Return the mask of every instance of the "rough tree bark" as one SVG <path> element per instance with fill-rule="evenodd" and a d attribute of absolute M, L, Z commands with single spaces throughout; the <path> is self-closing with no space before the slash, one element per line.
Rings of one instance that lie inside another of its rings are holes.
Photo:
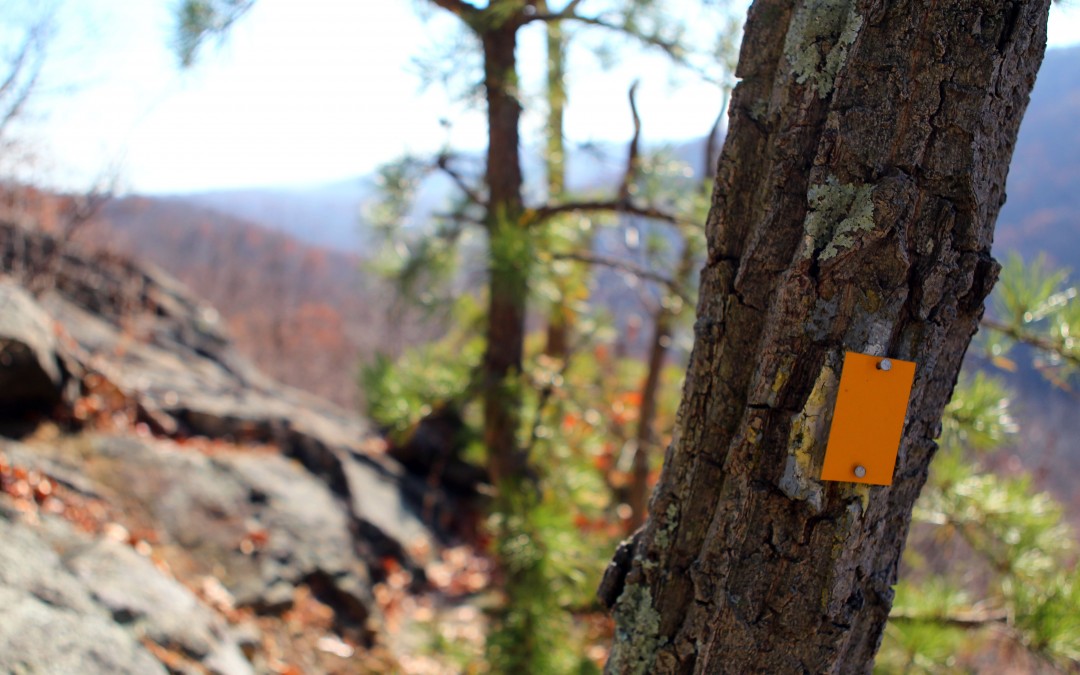
<path fill-rule="evenodd" d="M 644 530 L 618 552 L 601 587 L 601 598 L 614 608 L 617 627 L 609 673 L 850 673 L 870 671 L 890 609 L 898 565 L 914 502 L 926 478 L 944 408 L 999 267 L 988 253 L 1016 134 L 1043 54 L 1049 0 L 896 0 L 757 0 L 749 11 L 727 137 L 722 155 L 708 225 L 709 256 L 702 277 L 695 342 L 674 437 Z M 847 350 L 914 360 L 918 368 L 892 486 L 876 487 L 818 481 L 842 359 Z"/>

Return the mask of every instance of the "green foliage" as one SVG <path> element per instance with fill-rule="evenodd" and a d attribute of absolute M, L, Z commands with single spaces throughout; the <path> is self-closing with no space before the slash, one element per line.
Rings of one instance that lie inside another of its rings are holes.
<path fill-rule="evenodd" d="M 946 448 L 964 447 L 975 450 L 990 450 L 1001 447 L 1018 428 L 1009 412 L 1009 395 L 1004 385 L 1000 380 L 979 371 L 972 376 L 963 373 L 957 385 L 952 399 L 945 409 L 941 445 Z"/>
<path fill-rule="evenodd" d="M 711 182 L 702 187 L 697 170 L 686 162 L 676 159 L 672 148 L 662 148 L 644 155 L 639 160 L 636 183 L 631 187 L 632 193 L 642 197 L 646 203 L 661 207 L 670 212 L 679 214 L 685 222 L 694 224 L 699 237 L 703 234 L 703 226 L 710 206 Z"/>
<path fill-rule="evenodd" d="M 588 285 L 589 274 L 586 267 L 562 256 L 583 250 L 588 250 L 599 225 L 597 219 L 583 214 L 568 214 L 550 219 L 538 230 L 534 252 L 537 262 L 532 283 L 534 294 L 554 311 L 565 311 L 577 315 L 583 314 L 587 311 Z"/>
<path fill-rule="evenodd" d="M 994 295 L 994 312 L 1003 320 L 1014 326 L 1019 326 L 1043 319 L 1051 313 L 1053 307 L 1059 304 L 1055 299 L 1058 295 L 1068 275 L 1067 271 L 1050 269 L 1044 256 L 1040 256 L 1030 264 L 1026 264 L 1018 254 L 1012 252 L 1004 265 Z"/>
<path fill-rule="evenodd" d="M 971 598 L 960 589 L 937 578 L 932 578 L 916 585 L 902 581 L 895 587 L 896 595 L 891 620 L 887 627 L 883 646 L 876 663 L 875 672 L 935 673 L 954 672 L 958 655 L 971 646 L 970 634 L 962 628 L 948 622 L 957 607 L 970 606 Z"/>
<path fill-rule="evenodd" d="M 487 657 L 493 672 L 566 673 L 600 672 L 585 656 L 585 643 L 575 636 L 571 611 L 592 588 L 590 582 L 598 560 L 595 543 L 584 540 L 574 525 L 568 503 L 552 494 L 538 494 L 533 485 L 500 486 L 500 498 L 488 525 L 496 545 L 494 553 L 505 576 L 504 587 L 509 601 L 492 613 L 493 627 L 488 639 Z"/>
<path fill-rule="evenodd" d="M 182 66 L 189 67 L 194 63 L 199 49 L 209 37 L 220 37 L 226 34 L 233 23 L 249 10 L 253 5 L 255 0 L 184 0 L 178 6 L 176 13 L 177 21 L 174 46 Z"/>
<path fill-rule="evenodd" d="M 1049 381 L 1065 389 L 1073 388 L 1071 382 L 1080 372 L 1080 305 L 1076 301 L 1078 289 L 1068 284 L 1068 271 L 1050 268 L 1043 256 L 1027 264 L 1018 255 L 1012 254 L 1004 266 L 994 298 L 992 317 L 985 323 L 993 329 L 993 335 L 985 337 L 977 344 L 997 366 L 1014 371 L 1017 365 L 1006 357 L 1015 344 L 1025 344 L 1036 349 L 1035 365 Z"/>
<path fill-rule="evenodd" d="M 475 332 L 463 330 L 470 324 L 466 316 L 475 311 L 475 306 L 465 299 L 456 312 L 463 323 L 446 339 L 410 350 L 394 361 L 382 355 L 361 370 L 361 386 L 365 394 L 370 418 L 389 433 L 394 440 L 401 441 L 413 426 L 438 407 L 447 404 L 465 405 L 471 400 L 472 381 L 483 351 L 483 341 Z"/>
<path fill-rule="evenodd" d="M 467 201 L 460 202 L 445 216 L 421 216 L 416 213 L 418 195 L 422 192 L 424 181 L 435 171 L 432 164 L 415 157 L 408 156 L 380 167 L 377 181 L 379 196 L 365 208 L 365 219 L 376 236 L 381 250 L 368 264 L 372 269 L 395 282 L 399 297 L 429 309 L 450 309 L 457 294 L 456 284 L 463 248 L 469 246 L 470 234 L 464 226 L 467 219 L 475 217 L 475 205 Z"/>
<path fill-rule="evenodd" d="M 1017 428 L 1009 412 L 1009 393 L 1001 382 L 981 372 L 961 379 L 945 411 L 940 450 L 914 512 L 914 533 L 905 556 L 910 580 L 898 585 L 896 600 L 876 669 L 882 672 L 946 673 L 962 667 L 964 658 L 986 644 L 1008 641 L 1025 646 L 1035 658 L 1066 668 L 1080 668 L 1080 583 L 1076 578 L 1076 535 L 1065 522 L 1062 506 L 1048 493 L 1036 490 L 1032 478 L 1024 473 L 996 474 L 983 464 L 1008 443 Z M 996 364 L 1016 367 L 1002 356 L 1018 340 L 1042 350 L 1043 358 L 1065 358 L 1062 326 L 1075 311 L 1074 294 L 1064 287 L 1068 275 L 1049 269 L 1041 258 L 1028 267 L 1015 255 L 1005 266 L 994 302 L 995 312 L 1004 319 L 987 327 L 999 336 L 982 342 Z"/>
<path fill-rule="evenodd" d="M 472 106 L 480 106 L 483 102 L 483 64 L 476 33 L 458 22 L 437 41 L 427 46 L 412 59 L 412 68 L 420 78 L 422 88 L 435 86 L 440 87 L 449 94 L 450 100 Z"/>

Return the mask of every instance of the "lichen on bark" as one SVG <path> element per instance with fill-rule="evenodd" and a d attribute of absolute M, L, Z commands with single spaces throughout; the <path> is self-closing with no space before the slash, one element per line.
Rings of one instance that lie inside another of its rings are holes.
<path fill-rule="evenodd" d="M 836 178 L 830 176 L 825 183 L 813 185 L 808 189 L 807 198 L 809 208 L 804 227 L 812 242 L 812 251 L 817 253 L 818 259 L 824 261 L 834 258 L 843 250 L 852 248 L 856 244 L 859 233 L 872 231 L 875 226 L 872 196 L 873 186 L 840 183 Z M 808 249 L 807 257 L 812 253 Z"/>
<path fill-rule="evenodd" d="M 612 650 L 608 667 L 616 672 L 636 675 L 648 673 L 652 667 L 658 650 L 665 640 L 659 636 L 661 615 L 653 605 L 651 593 L 647 586 L 640 584 L 628 584 L 619 598 L 613 612 L 618 626 L 616 642 Z"/>
<path fill-rule="evenodd" d="M 847 58 L 848 50 L 857 37 L 863 24 L 863 18 L 855 12 L 855 2 L 851 0 L 808 0 L 797 8 L 785 40 L 784 52 L 799 84 L 809 83 L 817 92 L 820 98 L 824 98 L 832 91 L 836 77 Z"/>

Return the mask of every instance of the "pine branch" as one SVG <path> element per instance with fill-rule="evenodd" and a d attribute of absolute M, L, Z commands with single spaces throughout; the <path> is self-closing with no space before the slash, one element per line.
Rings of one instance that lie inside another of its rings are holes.
<path fill-rule="evenodd" d="M 175 48 L 182 67 L 188 68 L 194 65 L 200 48 L 209 37 L 215 36 L 222 38 L 228 35 L 233 25 L 253 8 L 256 0 L 227 0 L 216 2 L 208 2 L 197 0 L 185 0 L 177 5 L 175 12 L 177 20 Z"/>
<path fill-rule="evenodd" d="M 983 318 L 980 323 L 984 327 L 996 331 L 1018 342 L 1027 344 L 1040 350 L 1057 355 L 1075 366 L 1080 367 L 1080 353 L 1052 340 L 1037 334 L 1023 330 L 1015 326 L 991 319 Z"/>
<path fill-rule="evenodd" d="M 469 224 L 483 227 L 487 224 L 478 218 L 472 217 L 460 212 L 455 212 L 449 213 L 442 212 L 438 213 L 433 213 L 432 216 L 435 219 Z"/>
<path fill-rule="evenodd" d="M 658 35 L 640 33 L 629 26 L 609 21 L 600 17 L 577 14 L 575 10 L 578 3 L 572 2 L 563 11 L 556 13 L 540 13 L 529 16 L 523 18 L 522 23 L 528 23 L 537 21 L 550 22 L 572 21 L 613 31 L 637 40 L 646 46 L 658 48 L 666 54 L 675 62 L 693 72 L 707 82 L 718 84 L 722 84 L 698 66 L 687 60 L 686 51 L 678 42 L 666 40 Z"/>
<path fill-rule="evenodd" d="M 628 261 L 612 257 L 582 252 L 552 253 L 552 258 L 558 260 L 568 260 L 605 267 L 630 274 L 639 278 L 661 284 L 667 287 L 685 302 L 690 303 L 689 297 L 680 283 L 676 280 Z"/>
<path fill-rule="evenodd" d="M 471 202 L 479 206 L 486 208 L 487 202 L 477 193 L 468 184 L 464 177 L 455 170 L 449 166 L 451 157 L 444 153 L 438 156 L 436 160 L 436 166 L 450 177 L 455 184 L 466 196 Z"/>
<path fill-rule="evenodd" d="M 889 614 L 889 621 L 899 623 L 928 623 L 974 630 L 994 625 L 1007 624 L 1009 619 L 1007 612 L 1003 611 L 974 612 L 951 614 L 922 614 L 911 612 L 893 612 Z"/>

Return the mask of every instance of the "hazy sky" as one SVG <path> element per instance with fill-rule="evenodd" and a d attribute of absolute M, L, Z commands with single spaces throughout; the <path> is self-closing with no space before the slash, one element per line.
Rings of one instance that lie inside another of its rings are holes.
<path fill-rule="evenodd" d="M 445 40 L 455 21 L 434 11 L 426 22 L 414 10 L 427 3 L 396 0 L 261 0 L 222 47 L 207 50 L 197 68 L 181 73 L 171 50 L 173 0 L 59 0 L 46 94 L 35 109 L 35 134 L 51 159 L 47 177 L 73 188 L 90 183 L 94 177 L 119 173 L 123 187 L 142 192 L 178 192 L 234 187 L 315 183 L 356 177 L 407 151 L 432 151 L 449 139 L 455 146 L 476 149 L 484 145 L 481 114 L 450 103 L 440 86 L 423 93 L 412 59 Z M 596 60 L 580 54 L 573 64 L 567 134 L 575 141 L 597 140 L 626 141 L 632 131 L 625 93 L 634 77 L 642 80 L 639 102 L 648 140 L 674 140 L 702 136 L 711 125 L 721 101 L 718 91 L 685 74 L 672 83 L 671 69 L 661 56 L 626 56 L 613 71 L 604 70 Z M 1050 21 L 1051 46 L 1080 43 L 1080 3 L 1056 3 Z M 534 70 L 542 51 L 539 31 L 529 31 L 520 48 L 520 59 Z M 12 5 L 41 6 L 41 0 L 0 0 L 0 11 L 10 19 Z M 461 49 L 443 61 L 464 72 Z M 539 118 L 526 118 L 526 130 L 538 127 Z M 449 130 L 440 124 L 441 117 L 454 121 Z"/>

